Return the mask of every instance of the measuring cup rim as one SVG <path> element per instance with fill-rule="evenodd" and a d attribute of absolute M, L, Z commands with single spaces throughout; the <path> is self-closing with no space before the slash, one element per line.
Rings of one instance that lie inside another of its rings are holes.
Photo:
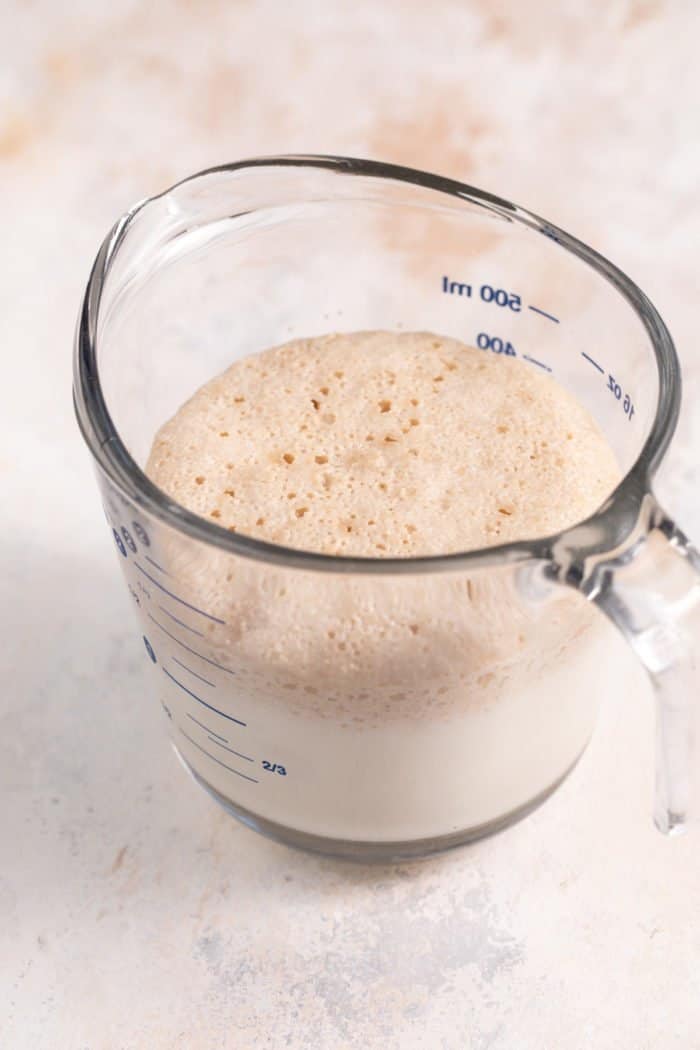
<path fill-rule="evenodd" d="M 100 469 L 126 498 L 157 519 L 193 538 L 232 554 L 288 567 L 337 573 L 406 574 L 462 570 L 530 560 L 550 560 L 552 550 L 583 524 L 597 524 L 604 509 L 607 518 L 617 512 L 634 528 L 640 504 L 673 435 L 679 414 L 681 390 L 680 367 L 671 335 L 655 307 L 638 286 L 615 265 L 581 241 L 536 214 L 505 199 L 462 182 L 420 170 L 384 162 L 333 155 L 300 154 L 252 158 L 205 169 L 178 181 L 162 192 L 138 203 L 117 221 L 99 248 L 84 295 L 76 331 L 74 362 L 74 405 L 81 432 Z M 349 557 L 290 548 L 224 529 L 179 505 L 149 479 L 129 453 L 112 421 L 102 390 L 97 355 L 97 333 L 100 304 L 107 276 L 125 235 L 137 215 L 153 203 L 167 197 L 181 187 L 209 176 L 262 168 L 280 169 L 291 168 L 325 169 L 337 175 L 360 176 L 413 185 L 463 200 L 545 236 L 589 265 L 615 287 L 639 317 L 649 337 L 656 360 L 659 379 L 657 408 L 653 423 L 637 459 L 603 506 L 589 518 L 551 536 L 448 554 L 395 558 Z"/>

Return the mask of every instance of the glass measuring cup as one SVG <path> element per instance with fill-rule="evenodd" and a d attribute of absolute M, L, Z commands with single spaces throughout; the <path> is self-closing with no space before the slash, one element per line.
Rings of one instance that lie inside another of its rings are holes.
<path fill-rule="evenodd" d="M 176 750 L 197 781 L 244 822 L 285 842 L 356 858 L 418 856 L 494 831 L 529 811 L 564 779 L 587 744 L 602 696 L 625 686 L 610 670 L 620 662 L 613 622 L 650 676 L 659 713 L 655 822 L 667 833 L 684 827 L 697 803 L 695 664 L 699 597 L 697 553 L 652 494 L 652 481 L 675 428 L 680 398 L 680 371 L 670 335 L 652 304 L 627 277 L 595 252 L 544 220 L 488 193 L 430 174 L 374 162 L 328 157 L 281 157 L 234 164 L 200 173 L 134 208 L 115 225 L 100 249 L 87 288 L 77 330 L 74 393 L 80 427 L 96 462 L 104 508 L 140 620 L 144 647 Z M 556 535 L 449 556 L 399 559 L 342 558 L 284 548 L 229 531 L 190 513 L 153 485 L 143 471 L 154 433 L 198 387 L 238 358 L 297 337 L 324 332 L 399 328 L 447 334 L 483 350 L 552 373 L 596 418 L 620 462 L 624 479 L 594 516 Z"/>

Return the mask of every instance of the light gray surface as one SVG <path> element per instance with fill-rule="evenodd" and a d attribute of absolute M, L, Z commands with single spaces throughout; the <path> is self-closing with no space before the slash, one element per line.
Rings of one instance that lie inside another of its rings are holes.
<path fill-rule="evenodd" d="M 689 531 L 700 534 L 695 397 L 700 376 L 696 347 L 699 154 L 697 143 L 697 9 L 691 2 L 591 4 L 579 16 L 544 4 L 508 5 L 496 16 L 490 4 L 378 5 L 362 1 L 347 21 L 339 5 L 215 4 L 74 4 L 69 23 L 64 5 L 8 3 L 0 14 L 0 161 L 3 244 L 0 304 L 4 381 L 0 388 L 3 498 L 0 747 L 0 1045 L 7 1050 L 304 1047 L 475 1050 L 688 1050 L 700 1044 L 700 836 L 665 842 L 650 828 L 652 717 L 639 677 L 603 714 L 595 741 L 569 782 L 542 810 L 508 833 L 439 860 L 398 868 L 359 869 L 291 853 L 236 825 L 188 781 L 166 744 L 157 703 L 147 693 L 140 644 L 69 401 L 69 350 L 79 295 L 99 240 L 112 220 L 134 200 L 195 168 L 245 155 L 306 149 L 372 155 L 429 167 L 511 196 L 590 241 L 629 271 L 654 298 L 677 338 L 686 371 L 687 408 L 664 488 Z"/>

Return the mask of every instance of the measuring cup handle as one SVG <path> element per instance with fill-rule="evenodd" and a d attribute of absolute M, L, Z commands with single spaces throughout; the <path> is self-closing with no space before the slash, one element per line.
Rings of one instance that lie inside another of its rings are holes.
<path fill-rule="evenodd" d="M 647 499 L 644 525 L 625 546 L 600 560 L 581 588 L 619 629 L 649 674 L 655 695 L 657 716 L 654 824 L 665 834 L 679 833 L 700 814 L 700 672 L 696 655 L 700 641 L 700 554 L 650 493 Z"/>

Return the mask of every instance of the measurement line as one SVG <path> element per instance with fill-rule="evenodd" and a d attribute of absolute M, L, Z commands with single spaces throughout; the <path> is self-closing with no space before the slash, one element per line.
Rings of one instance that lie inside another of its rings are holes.
<path fill-rule="evenodd" d="M 225 744 L 214 738 L 215 735 L 208 738 L 214 743 L 217 744 L 226 750 L 235 755 L 241 758 L 250 762 L 255 762 L 254 758 L 241 753 L 229 747 Z"/>
<path fill-rule="evenodd" d="M 152 565 L 159 571 L 168 577 L 171 574 L 161 566 L 151 557 L 147 554 L 143 555 L 147 561 Z"/>
<path fill-rule="evenodd" d="M 552 372 L 552 369 L 547 365 L 527 355 L 523 355 L 523 359 L 539 367 L 548 371 L 548 372 Z"/>
<path fill-rule="evenodd" d="M 176 617 L 163 606 L 159 605 L 158 608 L 177 624 L 185 628 L 198 636 L 203 638 L 205 637 L 204 633 L 196 630 Z"/>
<path fill-rule="evenodd" d="M 145 570 L 138 562 L 134 562 L 135 567 L 158 588 L 173 599 L 187 607 L 193 611 L 219 624 L 225 624 L 225 621 L 206 612 L 193 605 L 171 592 Z"/>
<path fill-rule="evenodd" d="M 210 738 L 217 737 L 226 744 L 228 739 L 216 733 L 208 727 L 206 726 L 188 712 L 185 712 L 187 717 L 189 718 L 209 734 Z"/>
<path fill-rule="evenodd" d="M 205 662 L 212 665 L 229 674 L 234 675 L 233 671 L 213 660 L 205 656 L 188 646 L 168 630 L 148 612 L 149 619 L 170 638 L 183 648 Z"/>
<path fill-rule="evenodd" d="M 550 320 L 555 323 L 560 323 L 559 319 L 553 315 L 533 305 L 528 304 L 528 307 L 530 310 Z"/>
<path fill-rule="evenodd" d="M 604 374 L 604 369 L 591 357 L 586 353 L 581 351 L 581 355 L 591 364 L 602 374 Z"/>
<path fill-rule="evenodd" d="M 164 667 L 161 667 L 163 671 L 170 680 L 198 702 L 210 710 L 231 721 L 241 726 L 245 727 L 246 723 L 234 717 L 227 714 L 211 705 L 189 689 L 177 679 Z"/>
<path fill-rule="evenodd" d="M 211 682 L 193 670 L 176 658 L 177 657 L 172 656 L 172 660 L 195 677 L 213 688 L 216 688 L 215 683 Z"/>
<path fill-rule="evenodd" d="M 247 775 L 221 761 L 205 749 L 195 741 L 179 726 L 180 733 L 193 745 L 213 761 L 242 778 L 243 778 L 254 783 L 260 782 L 257 779 Z"/>

